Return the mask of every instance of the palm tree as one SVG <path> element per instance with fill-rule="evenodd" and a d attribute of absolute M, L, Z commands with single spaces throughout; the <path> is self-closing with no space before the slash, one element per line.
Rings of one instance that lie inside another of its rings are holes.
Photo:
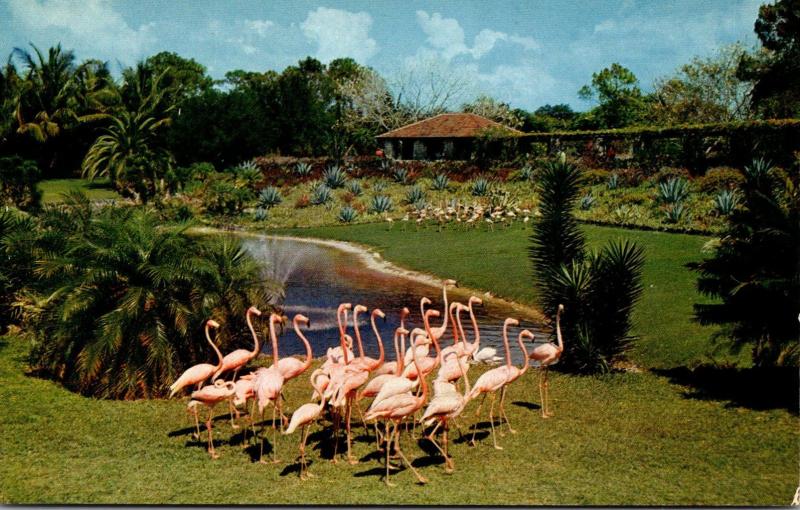
<path fill-rule="evenodd" d="M 269 307 L 269 284 L 259 273 L 255 264 L 234 240 L 212 241 L 187 235 L 186 226 L 164 227 L 153 212 L 130 208 L 109 208 L 101 211 L 78 215 L 71 231 L 63 232 L 64 239 L 60 247 L 52 251 L 42 250 L 36 260 L 36 271 L 47 287 L 42 311 L 37 318 L 37 343 L 31 354 L 32 365 L 49 373 L 71 388 L 86 394 L 114 398 L 137 398 L 161 395 L 170 382 L 188 365 L 211 359 L 213 354 L 201 339 L 201 324 L 211 316 L 227 326 L 236 324 L 249 305 Z M 53 211 L 53 224 L 69 223 L 63 211 Z"/>
<path fill-rule="evenodd" d="M 21 84 L 22 80 L 18 73 L 10 55 L 4 68 L 0 69 L 0 146 L 7 142 L 12 133 L 16 108 L 21 88 Z"/>

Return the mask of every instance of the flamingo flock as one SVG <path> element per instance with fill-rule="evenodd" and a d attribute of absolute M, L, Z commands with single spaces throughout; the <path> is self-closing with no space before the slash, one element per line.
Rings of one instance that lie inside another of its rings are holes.
<path fill-rule="evenodd" d="M 252 321 L 263 314 L 253 306 L 246 311 L 246 321 L 252 336 L 253 350 L 238 349 L 224 356 L 211 337 L 211 330 L 221 327 L 215 320 L 208 320 L 205 325 L 206 339 L 217 356 L 217 364 L 203 363 L 188 368 L 169 388 L 171 398 L 185 388 L 192 389 L 186 411 L 194 415 L 196 439 L 200 437 L 199 406 L 207 408 L 208 452 L 212 459 L 219 458 L 214 448 L 212 425 L 214 408 L 221 403 L 228 402 L 232 429 L 240 429 L 241 409 L 245 409 L 248 422 L 243 431 L 243 448 L 247 443 L 247 431 L 259 444 L 259 462 L 267 463 L 264 457 L 265 432 L 268 424 L 272 427 L 271 462 L 278 463 L 277 434 L 290 435 L 299 430 L 299 476 L 303 480 L 313 476 L 308 470 L 306 447 L 310 427 L 326 416 L 333 425 L 333 463 L 338 462 L 339 436 L 345 434 L 347 463 L 358 464 L 352 453 L 354 408 L 366 434 L 374 430 L 374 441 L 385 468 L 384 482 L 391 487 L 391 470 L 400 468 L 391 463 L 392 459 L 400 459 L 422 484 L 428 482 L 411 464 L 401 448 L 402 433 L 414 435 L 418 426 L 444 459 L 444 472 L 453 473 L 455 464 L 448 446 L 451 424 L 461 430 L 458 421 L 471 401 L 479 397 L 469 445 L 475 447 L 477 427 L 485 401 L 489 396 L 489 421 L 494 449 L 502 450 L 495 435 L 495 407 L 498 391 L 500 396 L 497 410 L 501 427 L 504 421 L 510 433 L 516 433 L 509 421 L 504 407 L 507 388 L 529 370 L 530 359 L 538 362 L 542 374 L 539 383 L 542 418 L 554 416 L 548 404 L 547 368 L 559 359 L 564 349 L 559 319 L 564 307 L 560 305 L 556 316 L 556 343 L 542 343 L 528 351 L 525 342 L 533 342 L 534 334 L 526 329 L 519 330 L 516 340 L 525 358 L 521 366 L 512 365 L 508 328 L 519 327 L 519 320 L 507 318 L 503 325 L 504 359 L 493 348 L 480 346 L 480 330 L 473 307 L 483 302 L 473 295 L 466 304 L 448 301 L 447 288 L 457 283 L 446 279 L 442 289 L 444 306 L 441 311 L 430 307 L 431 300 L 423 296 L 419 305 L 424 328 L 406 329 L 405 322 L 410 312 L 406 306 L 399 311 L 400 325 L 394 331 L 392 342 L 394 359 L 387 362 L 385 345 L 376 322 L 387 316 L 380 308 L 369 312 L 369 322 L 379 355 L 376 359 L 365 355 L 359 316 L 370 311 L 362 304 L 341 303 L 336 310 L 338 337 L 334 346 L 328 348 L 319 367 L 311 372 L 309 379 L 312 390 L 309 401 L 298 406 L 288 419 L 284 414 L 283 389 L 288 381 L 307 373 L 313 362 L 312 348 L 302 329 L 310 326 L 310 320 L 302 314 L 295 315 L 292 324 L 295 335 L 305 348 L 305 358 L 279 357 L 279 344 L 276 326 L 288 323 L 287 317 L 272 312 L 268 319 L 269 342 L 272 349 L 272 364 L 239 376 L 240 372 L 259 355 L 261 345 Z M 472 385 L 468 377 L 470 366 L 476 363 L 497 362 L 505 359 L 505 363 L 482 373 Z M 469 314 L 472 340 L 467 338 L 461 314 Z M 272 421 L 263 420 L 267 407 L 272 407 Z M 348 314 L 352 314 L 352 335 L 348 333 Z M 256 431 L 256 416 L 260 418 L 260 432 Z M 450 329 L 451 343 L 444 339 Z"/>

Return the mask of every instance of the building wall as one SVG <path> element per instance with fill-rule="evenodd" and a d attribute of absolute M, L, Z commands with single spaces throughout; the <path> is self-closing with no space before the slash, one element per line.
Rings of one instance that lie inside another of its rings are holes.
<path fill-rule="evenodd" d="M 471 158 L 473 139 L 466 138 L 448 139 L 442 138 L 423 138 L 419 139 L 383 139 L 383 148 L 385 155 L 390 158 L 405 160 L 465 160 Z"/>

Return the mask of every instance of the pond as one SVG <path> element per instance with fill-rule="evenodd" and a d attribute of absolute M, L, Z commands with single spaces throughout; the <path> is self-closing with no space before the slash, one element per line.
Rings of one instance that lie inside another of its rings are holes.
<path fill-rule="evenodd" d="M 422 296 L 426 296 L 433 302 L 431 306 L 441 311 L 443 302 L 441 286 L 432 286 L 413 279 L 389 273 L 370 267 L 358 254 L 309 241 L 254 235 L 244 236 L 244 246 L 263 266 L 267 274 L 284 285 L 284 295 L 280 305 L 290 318 L 300 312 L 311 320 L 310 328 L 305 331 L 315 357 L 323 356 L 328 347 L 339 345 L 339 336 L 336 319 L 336 309 L 340 303 L 364 304 L 370 311 L 358 316 L 366 355 L 378 357 L 378 347 L 368 318 L 373 308 L 381 308 L 387 318 L 376 322 L 385 346 L 387 361 L 395 358 L 392 342 L 394 329 L 399 325 L 399 312 L 404 305 L 412 311 L 406 322 L 406 328 L 423 327 L 418 306 Z M 548 335 L 542 326 L 510 307 L 494 301 L 484 300 L 484 306 L 475 306 L 481 337 L 481 347 L 490 346 L 497 348 L 499 356 L 503 356 L 502 325 L 506 316 L 520 319 L 521 326 L 534 332 L 537 343 L 547 341 Z M 279 353 L 283 355 L 304 354 L 304 347 L 293 332 L 281 334 Z M 509 328 L 512 358 L 516 364 L 522 363 L 522 354 L 515 340 L 520 328 Z M 466 303 L 469 296 L 452 287 L 448 293 L 448 299 Z M 462 312 L 462 321 L 469 341 L 473 340 L 471 323 L 468 314 Z M 447 329 L 445 345 L 452 343 L 451 328 Z M 347 332 L 352 336 L 352 313 Z M 431 326 L 440 325 L 442 319 L 436 318 Z M 262 350 L 269 354 L 272 349 L 268 345 Z"/>

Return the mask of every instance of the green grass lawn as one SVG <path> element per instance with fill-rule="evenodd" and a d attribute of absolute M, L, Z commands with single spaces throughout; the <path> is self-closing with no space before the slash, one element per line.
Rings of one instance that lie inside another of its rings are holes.
<path fill-rule="evenodd" d="M 70 393 L 53 382 L 24 375 L 26 345 L 17 337 L 0 338 L 0 397 L 5 404 L 0 419 L 0 500 L 4 503 L 37 503 L 346 504 L 385 504 L 708 505 L 786 505 L 796 488 L 798 426 L 796 417 L 782 408 L 757 410 L 691 396 L 686 389 L 650 372 L 617 374 L 601 377 L 577 377 L 552 374 L 550 390 L 555 418 L 543 421 L 538 410 L 537 372 L 530 371 L 509 390 L 508 414 L 518 433 L 498 438 L 505 450 L 495 451 L 488 436 L 474 449 L 461 442 L 452 447 L 457 472 L 449 476 L 443 473 L 441 460 L 425 442 L 418 443 L 405 436 L 403 448 L 430 483 L 419 487 L 408 470 L 396 474 L 397 488 L 386 488 L 379 478 L 382 468 L 366 438 L 355 442 L 355 454 L 364 460 L 356 466 L 320 459 L 320 435 L 316 426 L 309 438 L 312 481 L 299 482 L 296 471 L 297 435 L 278 439 L 278 451 L 284 463 L 264 466 L 254 461 L 255 450 L 241 450 L 239 433 L 233 433 L 220 405 L 215 424 L 219 460 L 210 461 L 202 442 L 192 441 L 183 399 L 128 402 L 96 400 Z M 291 382 L 286 391 L 288 411 L 307 401 L 310 393 L 306 377 Z M 469 404 L 463 423 L 471 426 L 476 403 Z M 478 437 L 486 434 L 484 416 Z M 478 368 L 469 373 L 474 383 Z"/>
<path fill-rule="evenodd" d="M 526 256 L 530 227 L 517 224 L 507 229 L 498 228 L 491 232 L 483 227 L 466 232 L 452 227 L 438 231 L 435 227 L 419 228 L 397 224 L 390 228 L 384 223 L 347 226 L 335 226 L 304 229 L 280 229 L 280 233 L 328 238 L 357 242 L 377 248 L 386 259 L 406 267 L 441 276 L 455 278 L 463 285 L 492 292 L 503 297 L 529 304 L 536 305 L 536 297 L 532 282 L 532 269 Z M 683 266 L 688 262 L 703 258 L 701 250 L 709 237 L 584 225 L 589 246 L 599 247 L 610 239 L 625 238 L 634 240 L 646 248 L 646 263 L 643 276 L 644 293 L 634 315 L 634 334 L 641 336 L 631 353 L 631 360 L 648 367 L 664 368 L 710 362 L 712 358 L 720 362 L 736 361 L 744 365 L 749 364 L 747 354 L 730 356 L 725 349 L 717 353 L 709 340 L 715 328 L 701 326 L 692 321 L 692 303 L 705 301 L 695 290 L 695 275 Z"/>
<path fill-rule="evenodd" d="M 110 183 L 106 180 L 89 181 L 88 179 L 54 179 L 39 182 L 39 189 L 43 192 L 42 201 L 45 203 L 57 203 L 63 200 L 62 194 L 71 191 L 82 191 L 92 200 L 121 199 L 122 197 L 115 191 L 111 188 Z"/>

